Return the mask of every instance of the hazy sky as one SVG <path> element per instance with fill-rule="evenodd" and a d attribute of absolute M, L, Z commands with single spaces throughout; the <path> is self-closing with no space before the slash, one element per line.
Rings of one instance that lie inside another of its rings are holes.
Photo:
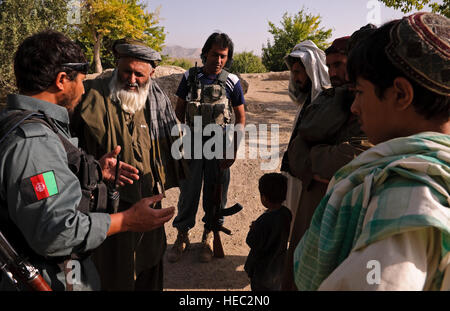
<path fill-rule="evenodd" d="M 262 46 L 267 44 L 267 38 L 272 40 L 272 36 L 268 31 L 268 20 L 279 26 L 284 12 L 295 15 L 303 6 L 306 11 L 315 15 L 321 15 L 323 28 L 333 30 L 331 40 L 342 36 L 349 35 L 360 27 L 368 23 L 370 19 L 376 18 L 383 23 L 392 19 L 399 18 L 405 15 L 399 10 L 387 8 L 378 1 L 372 0 L 277 0 L 273 1 L 247 0 L 208 1 L 203 0 L 146 0 L 147 6 L 151 12 L 160 6 L 160 25 L 164 26 L 166 31 L 166 45 L 179 45 L 186 48 L 201 48 L 209 35 L 217 30 L 227 33 L 233 41 L 237 52 L 248 51 L 253 51 L 255 55 L 260 55 Z M 380 6 L 379 15 L 373 9 L 376 4 Z"/>

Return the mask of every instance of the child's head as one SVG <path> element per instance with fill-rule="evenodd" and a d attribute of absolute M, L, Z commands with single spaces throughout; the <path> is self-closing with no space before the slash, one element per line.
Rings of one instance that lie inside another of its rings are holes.
<path fill-rule="evenodd" d="M 274 204 L 280 204 L 286 199 L 287 185 L 287 178 L 279 173 L 267 173 L 262 176 L 259 180 L 259 190 L 261 197 L 263 205 L 267 206 L 266 205 L 263 198 L 269 203 Z"/>

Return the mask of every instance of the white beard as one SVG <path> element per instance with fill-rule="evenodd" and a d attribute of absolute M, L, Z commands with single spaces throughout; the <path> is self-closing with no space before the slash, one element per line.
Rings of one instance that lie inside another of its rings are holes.
<path fill-rule="evenodd" d="M 147 83 L 143 86 L 138 88 L 138 92 L 132 91 L 126 91 L 118 80 L 117 71 L 115 71 L 112 79 L 109 86 L 111 91 L 111 98 L 114 100 L 119 101 L 122 109 L 126 112 L 130 114 L 134 114 L 138 111 L 142 110 L 145 106 L 147 99 L 150 87 L 151 82 L 151 78 L 149 78 Z"/>

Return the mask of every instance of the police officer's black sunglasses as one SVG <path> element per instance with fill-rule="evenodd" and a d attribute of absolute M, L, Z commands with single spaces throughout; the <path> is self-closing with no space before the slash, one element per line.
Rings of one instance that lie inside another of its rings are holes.
<path fill-rule="evenodd" d="M 80 72 L 84 74 L 87 74 L 89 69 L 89 62 L 85 62 L 87 63 L 65 63 L 61 64 L 61 66 L 70 68 L 76 71 Z"/>

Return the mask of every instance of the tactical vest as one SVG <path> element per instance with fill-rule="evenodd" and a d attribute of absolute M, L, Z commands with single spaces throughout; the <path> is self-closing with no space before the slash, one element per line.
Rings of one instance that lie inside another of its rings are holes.
<path fill-rule="evenodd" d="M 82 150 L 74 146 L 70 141 L 60 134 L 58 129 L 51 119 L 44 114 L 28 111 L 19 111 L 13 113 L 4 121 L 0 128 L 0 146 L 7 137 L 11 133 L 22 124 L 27 123 L 41 123 L 47 126 L 57 134 L 62 143 L 67 154 L 68 164 L 69 168 L 77 177 L 80 183 L 82 195 L 79 205 L 77 206 L 77 210 L 85 214 L 92 212 L 113 212 L 108 206 L 108 190 L 107 186 L 102 180 L 102 173 L 100 165 L 92 156 L 87 154 Z M 42 259 L 42 257 L 34 252 L 28 245 L 20 231 L 10 218 L 6 202 L 0 200 L 0 229 L 12 244 L 26 256 L 37 259 Z M 70 258 L 83 258 L 89 255 L 89 253 L 71 254 Z M 60 262 L 68 258 L 57 257 L 50 259 L 53 261 Z"/>
<path fill-rule="evenodd" d="M 223 69 L 220 74 L 219 74 L 215 82 L 209 85 L 203 85 L 198 78 L 198 73 L 201 68 L 194 67 L 189 69 L 188 86 L 189 92 L 187 98 L 186 122 L 190 127 L 194 126 L 194 116 L 200 116 L 202 121 L 202 128 L 209 124 L 217 124 L 223 127 L 231 122 L 232 114 L 232 109 L 231 104 L 226 95 L 226 84 L 229 73 Z"/>

